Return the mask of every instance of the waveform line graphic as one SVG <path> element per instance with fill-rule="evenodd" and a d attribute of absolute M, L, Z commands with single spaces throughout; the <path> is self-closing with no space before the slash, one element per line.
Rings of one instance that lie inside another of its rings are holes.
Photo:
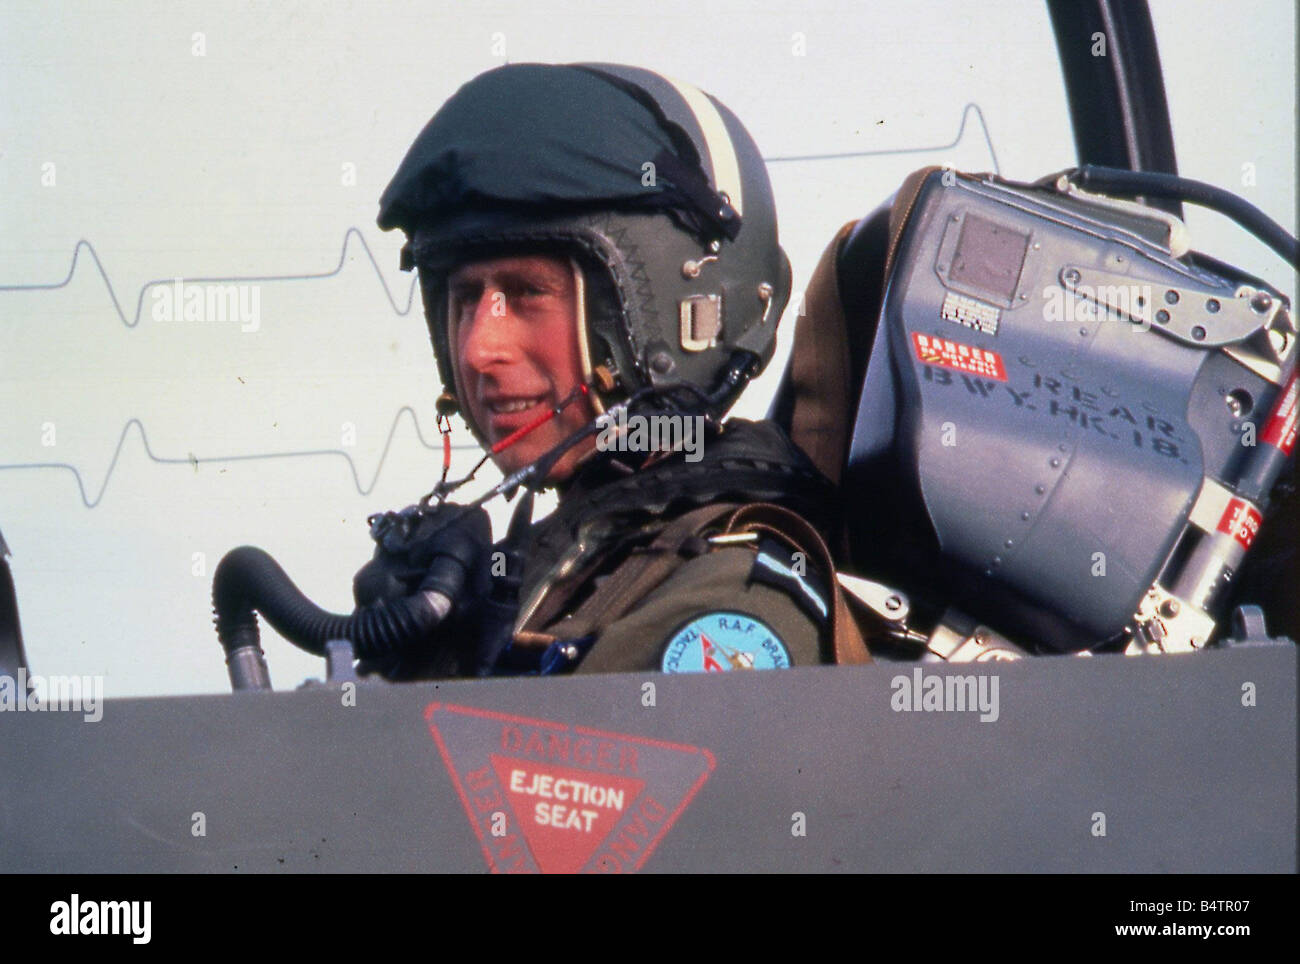
<path fill-rule="evenodd" d="M 88 509 L 96 508 L 104 496 L 132 426 L 138 429 L 147 457 L 156 463 L 167 465 L 189 465 L 197 469 L 198 464 L 215 464 L 285 458 L 336 456 L 346 459 L 359 495 L 368 496 L 376 485 L 393 442 L 396 431 L 403 414 L 409 414 L 420 442 L 426 449 L 441 451 L 441 442 L 433 443 L 426 440 L 415 411 L 409 406 L 403 406 L 396 412 L 369 486 L 362 485 L 356 465 L 351 455 L 342 449 L 323 449 L 206 457 L 200 458 L 191 454 L 184 457 L 168 457 L 155 454 L 148 440 L 144 424 L 133 416 L 125 424 L 98 492 L 92 500 L 88 497 L 85 484 L 80 471 L 73 464 L 58 462 L 0 464 L 0 471 L 43 469 L 58 469 L 71 472 L 76 480 L 83 504 Z M 482 451 L 476 443 L 452 445 L 453 450 Z"/>
<path fill-rule="evenodd" d="M 179 279 L 186 284 L 239 284 L 321 280 L 338 276 L 346 265 L 349 243 L 354 237 L 361 246 L 375 273 L 394 312 L 400 316 L 407 316 L 413 306 L 417 279 L 413 277 L 407 293 L 405 307 L 400 307 L 368 243 L 358 227 L 352 225 L 345 232 L 338 264 L 331 270 L 323 272 L 260 276 L 200 277 Z M 981 108 L 976 102 L 969 102 L 963 108 L 957 132 L 951 142 L 934 146 L 910 147 L 823 154 L 769 157 L 764 158 L 766 163 L 808 162 L 935 152 L 951 149 L 959 144 L 972 117 L 978 122 L 992 161 L 993 173 L 1001 173 L 989 128 Z M 51 283 L 0 285 L 0 291 L 22 291 L 55 290 L 66 287 L 74 277 L 79 257 L 83 248 L 87 251 L 104 283 L 115 310 L 125 327 L 132 329 L 138 326 L 143 309 L 143 300 L 149 289 L 156 286 L 172 284 L 177 278 L 154 279 L 144 283 L 139 290 L 134 317 L 128 319 L 109 277 L 92 243 L 84 238 L 76 243 L 67 275 L 60 281 Z"/>
<path fill-rule="evenodd" d="M 345 233 L 338 265 L 326 272 L 260 276 L 201 277 L 179 279 L 185 284 L 241 284 L 321 280 L 337 276 L 342 272 L 347 260 L 349 242 L 355 237 L 373 268 L 393 311 L 401 317 L 409 314 L 413 305 L 417 279 L 413 277 L 407 295 L 405 307 L 399 306 L 365 237 L 357 227 L 351 226 Z M 67 286 L 74 277 L 79 257 L 83 248 L 87 251 L 104 283 L 115 310 L 123 324 L 129 329 L 137 327 L 142 313 L 144 297 L 151 287 L 174 284 L 175 278 L 155 279 L 145 282 L 139 290 L 134 318 L 128 319 L 109 277 L 92 243 L 84 238 L 77 242 L 67 275 L 60 281 L 46 284 L 0 285 L 0 292 L 13 291 L 56 290 Z"/>
<path fill-rule="evenodd" d="M 778 163 L 849 159 L 863 157 L 874 157 L 918 153 L 927 153 L 948 150 L 957 146 L 963 137 L 969 119 L 974 116 L 979 125 L 993 165 L 993 173 L 1000 174 L 1000 168 L 988 125 L 981 108 L 976 102 L 969 102 L 963 109 L 959 127 L 955 137 L 950 143 L 925 147 L 911 147 L 857 151 L 851 152 L 808 155 L 795 155 L 763 158 L 767 164 Z"/>

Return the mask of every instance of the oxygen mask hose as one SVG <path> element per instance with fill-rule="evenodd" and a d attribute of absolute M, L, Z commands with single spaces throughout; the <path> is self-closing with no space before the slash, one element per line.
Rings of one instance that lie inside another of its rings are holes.
<path fill-rule="evenodd" d="M 256 613 L 260 612 L 273 627 L 296 646 L 323 657 L 327 641 L 345 639 L 353 643 L 357 657 L 366 661 L 386 657 L 426 640 L 450 612 L 490 542 L 490 522 L 485 512 L 467 509 L 457 512 L 439 534 L 436 550 L 416 591 L 407 596 L 362 607 L 349 616 L 327 612 L 308 600 L 271 556 L 257 547 L 243 546 L 228 552 L 219 563 L 212 583 L 216 631 L 223 647 L 232 684 L 235 689 L 271 689 L 260 639 Z"/>

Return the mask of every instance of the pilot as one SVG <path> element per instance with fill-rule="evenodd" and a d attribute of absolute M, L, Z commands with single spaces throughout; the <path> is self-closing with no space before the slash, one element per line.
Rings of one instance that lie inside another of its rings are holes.
<path fill-rule="evenodd" d="M 363 667 L 391 678 L 613 671 L 724 672 L 870 660 L 842 598 L 823 536 L 833 530 L 836 494 L 829 482 L 774 423 L 722 417 L 774 353 L 777 324 L 791 293 L 790 265 L 778 241 L 773 195 L 761 155 L 738 119 L 711 95 L 647 70 L 606 64 L 516 64 L 487 71 L 461 87 L 417 137 L 380 200 L 379 227 L 404 230 L 403 268 L 417 268 L 428 327 L 444 388 L 440 416 L 457 410 L 519 498 L 507 537 L 488 547 L 484 513 L 443 500 L 452 490 L 446 481 L 416 507 L 372 517 L 376 556 L 353 580 L 358 608 L 406 591 L 418 580 L 422 543 L 471 532 L 483 543 L 475 577 L 434 639 Z M 531 490 L 558 489 L 558 508 L 534 523 Z"/>

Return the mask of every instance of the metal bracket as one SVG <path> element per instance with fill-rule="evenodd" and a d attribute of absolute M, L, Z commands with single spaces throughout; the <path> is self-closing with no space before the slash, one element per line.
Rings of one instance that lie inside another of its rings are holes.
<path fill-rule="evenodd" d="M 1253 306 L 1257 304 L 1271 304 L 1273 308 L 1262 327 L 1241 344 L 1225 349 L 1225 353 L 1241 364 L 1262 377 L 1278 385 L 1282 384 L 1281 371 L 1289 356 L 1295 349 L 1297 338 L 1297 323 L 1289 307 L 1266 291 L 1257 290 L 1248 286 L 1242 286 L 1238 291 L 1238 297 L 1248 298 Z"/>
<path fill-rule="evenodd" d="M 358 678 L 355 668 L 355 651 L 351 641 L 344 639 L 328 640 L 325 645 L 327 670 L 326 683 L 330 685 L 337 685 L 347 682 L 357 682 Z"/>
<path fill-rule="evenodd" d="M 1206 613 L 1155 582 L 1143 598 L 1135 615 L 1136 631 L 1131 634 L 1125 655 L 1190 652 L 1203 648 L 1215 628 L 1215 620 Z"/>
<path fill-rule="evenodd" d="M 1267 333 L 1283 306 L 1279 300 L 1248 286 L 1240 286 L 1232 296 L 1174 285 L 1154 284 L 1132 275 L 1075 265 L 1065 265 L 1060 269 L 1059 280 L 1062 287 L 1117 316 L 1164 333 L 1185 344 L 1201 347 L 1236 345 L 1261 334 L 1271 350 L 1280 347 L 1284 353 L 1294 338 L 1282 338 L 1277 346 Z"/>
<path fill-rule="evenodd" d="M 910 603 L 906 595 L 886 585 L 844 573 L 836 573 L 837 580 L 844 589 L 887 623 L 902 628 L 910 611 Z"/>
<path fill-rule="evenodd" d="M 1294 645 L 1293 641 L 1286 637 L 1273 638 L 1268 634 L 1264 612 L 1258 605 L 1241 605 L 1236 608 L 1232 615 L 1233 636 L 1222 638 L 1221 644 L 1225 647 Z"/>
<path fill-rule="evenodd" d="M 722 332 L 723 322 L 721 297 L 716 294 L 690 295 L 679 303 L 680 325 L 680 343 L 683 349 L 693 352 L 700 352 L 717 345 Z"/>
<path fill-rule="evenodd" d="M 1062 175 L 1054 185 L 1058 192 L 1095 206 L 1160 223 L 1167 231 L 1166 247 L 1174 258 L 1180 258 L 1190 250 L 1190 236 L 1185 223 L 1174 215 L 1145 204 L 1083 190 L 1066 175 Z"/>
<path fill-rule="evenodd" d="M 1031 654 L 1012 641 L 986 626 L 977 624 L 963 613 L 954 609 L 948 609 L 931 635 L 927 647 L 932 657 L 930 661 L 941 660 L 952 663 L 1007 661 L 1023 658 Z"/>

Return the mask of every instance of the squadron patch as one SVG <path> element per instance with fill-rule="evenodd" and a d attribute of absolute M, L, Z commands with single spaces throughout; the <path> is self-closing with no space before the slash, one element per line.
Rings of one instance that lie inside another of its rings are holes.
<path fill-rule="evenodd" d="M 737 670 L 788 668 L 791 664 L 790 654 L 782 641 L 771 629 L 758 619 L 736 612 L 715 611 L 695 618 L 673 634 L 666 645 L 661 662 L 661 671 L 667 673 L 690 672 L 719 672 Z"/>

